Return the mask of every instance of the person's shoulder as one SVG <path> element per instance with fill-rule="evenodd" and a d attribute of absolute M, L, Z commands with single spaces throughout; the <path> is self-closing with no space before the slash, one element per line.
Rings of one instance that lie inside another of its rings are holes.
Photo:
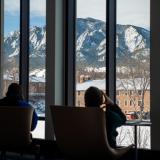
<path fill-rule="evenodd" d="M 25 107 L 31 107 L 31 106 L 28 102 L 23 100 L 19 100 L 19 105 Z"/>

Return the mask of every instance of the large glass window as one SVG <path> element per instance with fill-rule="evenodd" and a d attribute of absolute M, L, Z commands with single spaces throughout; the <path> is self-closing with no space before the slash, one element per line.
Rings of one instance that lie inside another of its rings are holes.
<path fill-rule="evenodd" d="M 4 34 L 3 49 L 3 53 L 1 53 L 1 59 L 2 57 L 1 64 L 1 69 L 2 83 L 2 91 L 0 91 L 2 96 L 5 96 L 7 90 L 9 85 L 10 84 L 14 82 L 19 83 L 19 53 L 20 47 L 19 43 L 20 37 L 20 0 L 13 0 L 15 1 L 9 0 L 4 0 Z"/>
<path fill-rule="evenodd" d="M 77 0 L 77 8 L 76 29 L 76 63 L 76 106 L 84 106 L 84 93 L 87 88 L 91 86 L 95 86 L 105 91 L 106 89 L 105 78 L 106 80 L 106 0 Z"/>
<path fill-rule="evenodd" d="M 131 103 L 121 103 L 121 107 L 124 112 L 129 120 L 138 119 L 149 121 L 150 119 L 150 0 L 117 0 L 117 14 L 116 37 L 116 89 L 119 94 L 117 94 L 117 101 L 120 101 L 124 100 Z M 138 132 L 140 133 L 138 138 L 138 147 L 146 148 L 150 148 L 150 127 L 139 127 Z M 132 144 L 132 139 L 134 139 L 133 135 L 133 131 L 132 127 L 125 126 L 125 131 L 122 126 L 120 133 L 121 139 L 119 136 L 119 145 L 121 142 L 122 146 L 124 142 L 122 141 L 123 137 L 129 133 L 128 138 Z M 125 92 L 127 94 L 122 94 Z"/>
<path fill-rule="evenodd" d="M 45 79 L 46 67 L 45 69 L 46 59 L 46 0 L 31 0 L 30 3 L 30 26 L 29 47 L 29 101 L 31 105 L 35 108 L 37 113 L 39 117 L 44 117 L 45 115 Z M 33 136 L 37 138 L 44 138 L 44 122 L 40 120 L 36 129 L 33 133 Z"/>

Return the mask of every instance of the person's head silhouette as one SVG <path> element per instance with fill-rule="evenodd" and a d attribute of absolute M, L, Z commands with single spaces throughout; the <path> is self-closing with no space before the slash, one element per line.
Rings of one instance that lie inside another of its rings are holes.
<path fill-rule="evenodd" d="M 7 97 L 11 97 L 19 99 L 23 99 L 22 93 L 22 89 L 20 85 L 16 83 L 11 83 L 8 88 L 8 90 L 6 94 Z"/>
<path fill-rule="evenodd" d="M 97 107 L 101 105 L 102 105 L 103 101 L 103 95 L 101 90 L 96 87 L 90 86 L 92 87 L 89 87 L 86 91 L 84 96 L 85 102 L 85 106 Z"/>

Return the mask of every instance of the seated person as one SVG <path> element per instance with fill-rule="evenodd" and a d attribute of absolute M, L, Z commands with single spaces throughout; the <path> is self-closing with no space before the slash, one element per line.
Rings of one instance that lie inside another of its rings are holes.
<path fill-rule="evenodd" d="M 106 117 L 106 123 L 107 135 L 109 143 L 111 147 L 116 148 L 116 138 L 118 134 L 117 130 L 116 132 L 117 127 L 119 127 L 125 123 L 126 121 L 126 117 L 118 105 L 113 103 L 111 99 L 109 99 L 105 93 L 101 90 L 96 87 L 89 87 L 86 91 L 84 96 L 85 102 L 85 106 L 88 107 L 103 107 L 105 111 Z"/>
<path fill-rule="evenodd" d="M 6 97 L 5 97 L 1 99 L 0 100 L 0 106 L 16 106 L 27 107 L 31 107 L 31 105 L 27 104 L 29 103 L 23 100 L 22 89 L 20 85 L 16 83 L 13 83 L 9 85 L 8 90 L 6 94 Z M 37 125 L 38 117 L 34 109 L 33 114 L 32 123 L 31 127 L 31 131 L 33 131 L 36 127 Z"/>

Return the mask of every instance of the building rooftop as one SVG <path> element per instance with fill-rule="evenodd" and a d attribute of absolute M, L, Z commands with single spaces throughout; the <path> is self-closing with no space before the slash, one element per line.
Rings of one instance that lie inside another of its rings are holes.
<path fill-rule="evenodd" d="M 148 90 L 150 90 L 150 83 L 149 79 L 148 81 L 144 78 L 135 78 L 137 79 L 132 80 L 134 79 L 117 79 L 116 84 L 117 91 L 118 90 L 135 90 L 136 87 L 136 90 L 143 90 L 145 88 Z M 83 91 L 90 87 L 90 86 L 94 86 L 100 88 L 98 89 L 105 90 L 106 88 L 106 84 L 105 86 L 106 82 L 105 83 L 106 79 L 99 79 L 97 80 L 88 80 L 82 83 L 77 83 L 76 86 L 76 90 L 79 91 Z"/>

